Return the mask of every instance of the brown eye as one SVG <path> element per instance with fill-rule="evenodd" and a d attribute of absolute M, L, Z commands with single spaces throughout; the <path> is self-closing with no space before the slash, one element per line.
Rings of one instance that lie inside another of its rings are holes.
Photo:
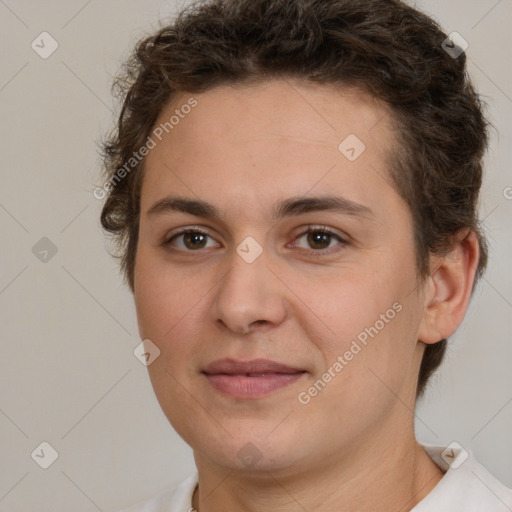
<path fill-rule="evenodd" d="M 318 249 L 327 249 L 331 241 L 332 235 L 328 233 L 319 231 L 311 231 L 307 233 L 307 241 L 311 248 Z"/>
<path fill-rule="evenodd" d="M 347 243 L 341 236 L 331 231 L 330 229 L 322 227 L 317 227 L 311 228 L 311 226 L 308 230 L 300 234 L 296 239 L 297 240 L 305 239 L 306 246 L 305 246 L 299 242 L 296 246 L 297 246 L 310 251 L 308 253 L 321 255 L 325 252 L 335 252 L 330 249 L 337 250 L 343 248 Z M 337 241 L 339 243 L 332 243 Z"/>
<path fill-rule="evenodd" d="M 188 231 L 183 231 L 174 235 L 168 240 L 163 245 L 171 245 L 181 250 L 186 251 L 193 251 L 205 248 L 208 240 L 211 237 L 207 234 L 201 231 L 195 230 L 186 230 Z"/>
<path fill-rule="evenodd" d="M 197 233 L 191 232 L 183 235 L 183 242 L 186 247 L 190 249 L 194 249 L 203 248 L 206 242 L 207 236 L 202 233 Z"/>

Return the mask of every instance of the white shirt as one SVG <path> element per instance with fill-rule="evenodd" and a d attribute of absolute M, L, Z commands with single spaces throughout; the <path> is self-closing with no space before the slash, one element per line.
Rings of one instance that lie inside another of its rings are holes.
<path fill-rule="evenodd" d="M 446 460 L 446 447 L 422 445 L 437 466 L 445 473 L 443 477 L 427 496 L 409 512 L 512 512 L 512 490 L 506 487 L 473 458 L 473 454 L 467 450 L 467 460 L 465 453 L 459 454 L 448 464 L 441 455 L 444 451 Z M 162 492 L 146 502 L 124 509 L 118 512 L 193 512 L 192 503 L 192 497 L 198 482 L 198 473 L 194 472 L 174 489 Z"/>

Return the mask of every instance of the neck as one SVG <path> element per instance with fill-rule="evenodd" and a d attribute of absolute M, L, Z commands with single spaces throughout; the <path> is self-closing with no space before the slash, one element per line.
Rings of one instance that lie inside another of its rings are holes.
<path fill-rule="evenodd" d="M 405 443 L 402 436 L 400 443 L 379 443 L 352 450 L 350 456 L 334 454 L 329 461 L 324 458 L 317 465 L 309 464 L 301 471 L 295 468 L 293 474 L 289 471 L 276 471 L 244 472 L 212 465 L 196 455 L 199 478 L 199 487 L 194 494 L 192 505 L 197 512 L 218 512 L 224 510 L 251 512 L 301 512 L 305 510 L 321 510 L 325 512 L 339 512 L 340 507 L 346 512 L 368 512 L 378 510 L 394 510 L 409 511 L 431 491 L 444 475 L 418 443 L 412 434 Z"/>

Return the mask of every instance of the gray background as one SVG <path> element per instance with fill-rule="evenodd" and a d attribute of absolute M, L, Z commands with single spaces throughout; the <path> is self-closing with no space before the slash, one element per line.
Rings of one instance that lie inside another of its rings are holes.
<path fill-rule="evenodd" d="M 0 227 L 2 231 L 0 270 L 0 301 L 2 354 L 0 372 L 0 424 L 1 434 L 0 511 L 110 511 L 145 498 L 182 480 L 194 468 L 191 451 L 169 426 L 154 397 L 145 368 L 132 354 L 139 341 L 132 296 L 122 283 L 99 224 L 100 202 L 91 195 L 100 178 L 96 141 L 113 123 L 110 81 L 137 38 L 158 27 L 158 20 L 175 13 L 178 4 L 159 0 L 55 1 L 0 0 L 2 63 L 0 72 L 1 156 Z M 448 357 L 416 412 L 418 440 L 444 446 L 455 440 L 474 453 L 483 464 L 507 485 L 512 487 L 512 426 L 511 323 L 512 293 L 510 255 L 511 251 L 512 176 L 510 167 L 512 93 L 510 64 L 512 0 L 417 1 L 417 5 L 438 18 L 448 32 L 457 31 L 468 41 L 469 70 L 488 105 L 494 126 L 480 213 L 489 237 L 491 253 L 488 272 L 473 298 L 468 315 L 451 342 Z M 30 46 L 43 30 L 49 32 L 60 46 L 51 56 L 44 60 Z M 30 454 L 45 440 L 58 452 L 58 459 L 47 469 L 40 468 Z M 31 249 L 43 237 L 49 238 L 58 250 L 43 263 Z"/>

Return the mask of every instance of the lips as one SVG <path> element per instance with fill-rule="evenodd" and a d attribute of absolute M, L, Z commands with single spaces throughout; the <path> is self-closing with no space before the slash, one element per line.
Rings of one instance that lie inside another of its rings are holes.
<path fill-rule="evenodd" d="M 208 381 L 217 391 L 235 398 L 248 399 L 255 399 L 264 397 L 279 389 L 290 385 L 298 380 L 307 372 L 303 369 L 264 359 L 256 359 L 249 361 L 238 361 L 231 359 L 222 359 L 214 362 L 205 367 L 202 372 L 206 377 Z"/>
<path fill-rule="evenodd" d="M 208 365 L 203 371 L 208 374 L 221 374 L 236 375 L 259 374 L 291 374 L 305 371 L 301 369 L 292 367 L 266 359 L 257 359 L 245 362 L 228 359 L 221 360 L 218 360 Z"/>

